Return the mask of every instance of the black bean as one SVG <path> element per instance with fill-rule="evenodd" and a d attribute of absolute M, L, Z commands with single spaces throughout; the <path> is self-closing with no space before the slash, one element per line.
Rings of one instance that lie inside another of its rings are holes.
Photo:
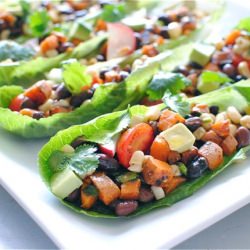
<path fill-rule="evenodd" d="M 234 78 L 233 77 L 235 76 L 236 72 L 236 68 L 231 64 L 228 63 L 226 64 L 222 67 L 222 71 L 230 77 Z"/>
<path fill-rule="evenodd" d="M 208 168 L 208 164 L 207 160 L 203 157 L 198 157 L 191 161 L 190 164 L 186 167 L 188 167 L 187 173 L 187 177 L 190 178 L 197 178 L 201 176 Z"/>
<path fill-rule="evenodd" d="M 188 76 L 189 75 L 189 71 L 186 66 L 182 65 L 178 66 L 172 71 L 175 73 L 180 73 L 184 75 L 184 76 Z"/>
<path fill-rule="evenodd" d="M 57 98 L 56 99 L 58 100 L 67 98 L 71 96 L 71 95 L 70 91 L 66 88 L 64 84 L 62 84 L 58 86 L 55 92 Z"/>
<path fill-rule="evenodd" d="M 210 112 L 211 113 L 215 115 L 217 115 L 219 111 L 219 107 L 217 106 L 210 106 L 209 110 Z"/>
<path fill-rule="evenodd" d="M 199 148 L 205 144 L 205 142 L 201 140 L 196 140 L 194 146 L 198 148 Z"/>
<path fill-rule="evenodd" d="M 236 82 L 247 79 L 245 76 L 240 75 L 236 75 L 234 78 L 235 82 Z"/>
<path fill-rule="evenodd" d="M 159 132 L 158 129 L 158 125 L 157 121 L 149 121 L 149 124 L 153 129 L 155 137 Z"/>
<path fill-rule="evenodd" d="M 202 122 L 200 118 L 198 117 L 191 117 L 193 118 L 189 118 L 185 120 L 185 124 L 188 128 L 189 130 L 193 132 L 197 129 L 202 125 Z"/>
<path fill-rule="evenodd" d="M 151 38 L 151 33 L 149 31 L 145 31 L 141 33 L 141 44 L 144 45 L 150 44 Z"/>
<path fill-rule="evenodd" d="M 99 1 L 99 3 L 101 7 L 102 8 L 103 8 L 108 5 L 111 5 L 112 4 L 110 0 L 103 0 Z"/>
<path fill-rule="evenodd" d="M 63 4 L 59 5 L 61 4 L 57 5 L 57 9 L 61 14 L 68 15 L 73 14 L 74 10 L 69 6 L 71 5 Z"/>
<path fill-rule="evenodd" d="M 76 18 L 82 17 L 86 15 L 88 12 L 87 10 L 78 10 L 80 11 L 76 11 L 75 14 Z"/>
<path fill-rule="evenodd" d="M 120 74 L 121 80 L 121 81 L 125 80 L 129 75 L 129 73 L 125 71 L 120 71 L 119 76 Z"/>
<path fill-rule="evenodd" d="M 36 108 L 36 104 L 29 98 L 28 97 L 24 97 L 21 107 L 21 109 L 27 108 L 31 109 L 35 109 Z"/>
<path fill-rule="evenodd" d="M 61 43 L 57 49 L 57 50 L 59 53 L 63 53 L 69 48 L 71 48 L 75 46 L 70 42 L 64 42 L 66 43 Z"/>
<path fill-rule="evenodd" d="M 171 18 L 169 16 L 165 15 L 162 15 L 158 17 L 158 20 L 162 22 L 165 26 L 172 22 Z"/>
<path fill-rule="evenodd" d="M 146 187 L 141 187 L 140 190 L 139 197 L 139 201 L 144 202 L 149 202 L 153 200 L 154 199 L 154 195 L 151 190 L 150 188 Z"/>
<path fill-rule="evenodd" d="M 169 37 L 168 27 L 167 26 L 163 26 L 161 29 L 160 34 L 163 38 L 168 39 Z"/>
<path fill-rule="evenodd" d="M 191 114 L 192 116 L 199 117 L 201 116 L 201 113 L 197 111 L 192 111 Z"/>
<path fill-rule="evenodd" d="M 236 132 L 235 137 L 238 143 L 238 148 L 241 148 L 249 145 L 250 143 L 250 131 L 246 128 L 242 126 L 238 128 Z"/>
<path fill-rule="evenodd" d="M 77 148 L 79 146 L 84 144 L 85 142 L 84 138 L 82 137 L 78 137 L 78 138 L 74 140 L 71 144 L 71 145 L 73 148 Z"/>
<path fill-rule="evenodd" d="M 142 46 L 141 39 L 141 34 L 137 32 L 134 32 L 134 34 L 136 41 L 136 49 L 138 49 Z"/>
<path fill-rule="evenodd" d="M 136 210 L 138 206 L 138 202 L 136 201 L 131 200 L 127 201 L 121 201 L 116 205 L 115 209 L 115 213 L 119 216 L 126 216 L 130 214 Z"/>
<path fill-rule="evenodd" d="M 80 197 L 80 189 L 77 189 L 75 190 L 70 194 L 69 195 L 65 200 L 71 202 L 76 202 Z"/>
<path fill-rule="evenodd" d="M 37 120 L 42 119 L 40 118 L 44 118 L 44 113 L 39 111 L 35 112 L 34 112 L 32 116 L 32 118 L 36 119 Z"/>
<path fill-rule="evenodd" d="M 111 70 L 109 69 L 102 69 L 99 74 L 99 77 L 103 80 L 105 80 L 105 74 L 109 71 Z"/>
<path fill-rule="evenodd" d="M 204 67 L 199 64 L 195 62 L 190 62 L 189 65 L 190 66 L 195 69 L 204 69 L 202 68 Z"/>
<path fill-rule="evenodd" d="M 96 56 L 96 58 L 98 62 L 102 62 L 105 61 L 105 56 L 101 54 L 100 54 Z"/>
<path fill-rule="evenodd" d="M 77 95 L 73 96 L 72 97 L 70 101 L 70 105 L 71 105 L 76 108 L 76 107 L 80 107 L 82 103 L 86 100 L 91 98 L 92 97 L 92 93 L 89 91 L 85 91 Z"/>
<path fill-rule="evenodd" d="M 100 154 L 99 161 L 99 169 L 103 170 L 104 171 L 110 172 L 114 172 L 118 170 L 120 167 L 120 166 L 117 160 L 108 156 L 104 154 Z"/>

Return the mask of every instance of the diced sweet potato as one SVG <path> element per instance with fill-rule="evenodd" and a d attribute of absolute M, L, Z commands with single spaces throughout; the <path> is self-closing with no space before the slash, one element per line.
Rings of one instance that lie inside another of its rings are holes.
<path fill-rule="evenodd" d="M 169 146 L 165 139 L 161 138 L 162 137 L 157 136 L 154 140 L 151 146 L 150 151 L 150 155 L 156 159 L 163 161 L 167 161 L 170 150 Z"/>
<path fill-rule="evenodd" d="M 215 133 L 215 131 L 211 130 L 209 131 L 207 131 L 203 137 L 202 136 L 201 140 L 206 142 L 207 141 L 211 141 L 219 145 L 220 145 L 223 140 L 222 138 Z"/>
<path fill-rule="evenodd" d="M 91 185 L 86 187 L 84 184 L 81 189 L 81 207 L 85 209 L 89 209 L 93 206 L 96 201 L 98 197 L 98 193 L 93 191 L 93 190 L 90 189 L 95 188 Z"/>
<path fill-rule="evenodd" d="M 191 149 L 182 153 L 182 161 L 185 165 L 186 164 L 194 159 L 198 154 L 198 150 L 197 148 L 193 146 Z"/>
<path fill-rule="evenodd" d="M 237 148 L 238 143 L 234 136 L 230 135 L 226 137 L 221 144 L 222 150 L 223 148 L 223 153 L 228 156 L 232 154 L 236 151 L 236 146 Z"/>
<path fill-rule="evenodd" d="M 166 194 L 170 193 L 171 192 L 175 189 L 181 184 L 186 181 L 186 179 L 182 177 L 175 177 L 171 179 L 172 180 L 167 181 L 160 186 L 164 189 L 164 190 Z"/>
<path fill-rule="evenodd" d="M 174 174 L 172 170 L 172 169 L 168 163 L 155 159 L 152 157 L 148 157 L 145 161 L 143 166 L 143 170 L 142 172 L 144 179 L 147 184 L 152 185 L 159 186 L 165 180 L 170 180 L 173 178 Z"/>
<path fill-rule="evenodd" d="M 93 183 L 98 190 L 99 194 L 99 198 L 105 205 L 109 205 L 111 202 L 120 197 L 120 190 L 119 188 L 109 177 L 102 173 L 96 173 L 90 177 Z"/>
<path fill-rule="evenodd" d="M 120 199 L 131 200 L 137 200 L 139 197 L 141 182 L 140 178 L 135 180 L 131 180 L 133 181 L 126 182 L 121 185 L 121 190 Z"/>
<path fill-rule="evenodd" d="M 160 131 L 163 131 L 171 127 L 177 123 L 179 122 L 184 123 L 185 121 L 185 119 L 183 117 L 176 113 L 167 109 L 163 111 L 161 115 L 158 123 L 158 127 Z"/>
<path fill-rule="evenodd" d="M 229 125 L 230 124 L 229 120 L 222 120 L 224 121 L 217 122 L 212 125 L 212 129 L 217 135 L 222 137 L 226 137 L 230 134 L 230 130 Z"/>
<path fill-rule="evenodd" d="M 167 163 L 168 162 L 170 164 L 174 164 L 181 159 L 181 157 L 180 153 L 179 153 L 176 151 L 170 151 L 168 155 Z"/>
<path fill-rule="evenodd" d="M 210 169 L 212 170 L 217 168 L 223 161 L 223 151 L 221 147 L 215 143 L 210 141 L 207 141 L 198 151 L 199 155 L 203 156 L 208 162 L 209 168 Z"/>

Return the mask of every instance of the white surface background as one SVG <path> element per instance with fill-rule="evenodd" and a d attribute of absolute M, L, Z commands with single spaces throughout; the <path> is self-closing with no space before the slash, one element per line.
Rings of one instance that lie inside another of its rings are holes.
<path fill-rule="evenodd" d="M 45 234 L 40 228 L 2 187 L 0 187 L 0 195 L 1 199 L 0 204 L 0 249 L 56 249 L 57 247 Z M 207 248 L 233 249 L 250 249 L 250 204 L 241 209 L 212 226 L 174 248 L 175 249 L 195 249 L 202 248 L 209 249 Z"/>
<path fill-rule="evenodd" d="M 25 143 L 21 140 L 2 134 L 0 144 L 1 151 L 8 155 L 8 161 L 4 162 L 3 154 L 1 157 L 1 168 L 8 167 L 12 165 L 13 169 L 5 173 L 5 186 L 8 180 L 9 186 L 13 188 L 12 192 L 25 207 L 40 222 L 46 220 L 50 221 L 47 224 L 48 228 L 56 228 L 55 223 L 57 223 L 58 234 L 62 237 L 70 237 L 71 235 L 63 235 L 62 217 L 71 220 L 64 222 L 74 229 L 70 222 L 73 219 L 77 230 L 78 226 L 89 228 L 97 233 L 98 227 L 101 230 L 108 230 L 103 234 L 115 233 L 109 227 L 105 227 L 100 223 L 96 223 L 96 228 L 92 227 L 93 225 L 92 220 L 74 214 L 63 208 L 52 197 L 44 187 L 37 175 L 37 171 L 35 167 L 36 158 L 35 156 L 41 145 L 30 142 Z M 29 249 L 47 249 L 56 248 L 52 241 L 44 234 L 38 226 L 20 206 L 0 187 L 0 249 L 20 248 Z M 176 247 L 179 249 L 215 248 L 232 249 L 250 249 L 250 204 L 236 212 Z M 184 219 L 184 214 L 181 212 L 180 207 L 185 208 L 187 213 L 191 206 L 184 206 L 189 202 L 199 202 L 203 195 L 209 195 L 210 198 L 214 196 L 211 188 L 215 185 L 217 193 L 219 189 L 224 192 L 225 197 L 223 197 L 228 204 L 237 197 L 236 187 L 227 194 L 220 183 L 224 183 L 230 174 L 231 169 L 218 178 L 214 182 L 190 199 L 176 205 L 168 210 L 169 215 L 168 221 L 172 219 L 171 213 L 176 212 Z M 227 15 L 223 18 L 224 22 L 223 33 L 224 33 L 236 24 L 238 19 L 249 14 L 249 0 L 239 0 L 237 6 L 232 5 Z M 162 210 L 153 213 L 145 218 L 151 219 L 151 225 L 157 225 L 153 219 L 164 215 L 164 211 Z M 132 241 L 128 242 L 128 246 L 136 242 L 135 233 L 130 226 L 133 225 L 130 220 L 125 226 L 131 230 L 130 234 Z M 108 246 L 112 237 L 100 239 L 101 235 L 94 240 L 101 244 Z M 242 191 L 249 192 L 249 188 L 250 178 L 245 178 L 242 184 Z M 193 207 L 195 217 L 202 219 L 203 213 L 206 214 L 205 210 L 197 210 Z M 224 211 L 226 215 L 235 210 L 241 202 L 236 200 L 237 206 Z M 240 177 L 240 173 L 246 168 L 242 167 L 235 171 L 236 176 Z M 28 193 L 27 187 L 36 187 L 36 191 Z M 111 228 L 118 226 L 118 236 L 120 231 L 118 223 L 112 222 Z M 11 175 L 11 171 L 15 171 L 18 176 L 18 180 Z M 158 229 L 161 231 L 172 223 L 168 223 Z M 155 232 L 154 245 L 158 234 L 157 228 L 152 232 Z M 237 178 L 231 180 L 232 186 L 237 182 Z M 71 231 L 72 235 L 79 233 L 79 230 Z M 220 203 L 219 199 L 215 201 L 215 206 Z M 81 237 L 77 237 L 78 241 L 83 243 Z M 141 223 L 143 219 L 138 219 L 137 222 Z M 24 164 L 22 168 L 18 165 L 20 163 Z M 87 245 L 86 248 L 91 249 L 91 245 Z M 192 217 L 186 221 L 192 222 Z M 223 216 L 219 215 L 214 221 Z M 25 174 L 26 180 L 22 180 Z M 194 233 L 199 231 L 197 227 Z M 83 245 L 77 245 L 83 249 Z M 207 210 L 212 208 L 206 206 Z M 219 36 L 224 35 L 218 32 Z M 144 226 L 139 229 L 144 230 Z M 180 223 L 179 227 L 184 226 Z M 197 205 L 202 207 L 201 203 Z M 138 239 L 142 245 L 141 239 Z M 18 144 L 18 148 L 14 147 Z M 237 196 L 241 197 L 241 193 Z M 189 235 L 193 234 L 189 231 Z"/>

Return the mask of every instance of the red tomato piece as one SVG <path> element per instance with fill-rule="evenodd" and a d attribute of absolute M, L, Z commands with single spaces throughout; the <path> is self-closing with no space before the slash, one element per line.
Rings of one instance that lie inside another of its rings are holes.
<path fill-rule="evenodd" d="M 129 167 L 129 162 L 134 152 L 139 150 L 145 152 L 149 149 L 151 144 L 152 144 L 154 137 L 154 133 L 153 128 L 149 125 L 145 123 L 141 123 L 127 130 L 123 133 L 118 141 L 117 146 L 117 153 L 118 159 L 120 164 L 127 168 Z"/>
<path fill-rule="evenodd" d="M 9 106 L 9 109 L 13 111 L 20 111 L 21 109 L 22 104 L 25 98 L 23 94 L 21 94 L 17 96 L 13 99 L 12 100 Z"/>
<path fill-rule="evenodd" d="M 46 100 L 50 97 L 52 90 L 50 85 L 45 82 L 47 81 L 40 81 L 34 85 L 26 90 L 24 93 L 24 95 L 28 97 L 34 102 L 38 105 L 40 105 L 46 102 Z"/>

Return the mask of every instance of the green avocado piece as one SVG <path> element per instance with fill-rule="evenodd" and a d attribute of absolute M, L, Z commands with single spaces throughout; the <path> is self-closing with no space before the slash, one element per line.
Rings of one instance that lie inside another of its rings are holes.
<path fill-rule="evenodd" d="M 133 30 L 139 32 L 137 31 L 141 31 L 145 28 L 147 20 L 143 18 L 137 18 L 127 17 L 129 18 L 124 18 L 122 21 L 122 23 L 129 27 Z"/>
<path fill-rule="evenodd" d="M 70 169 L 67 168 L 61 172 L 57 173 L 52 177 L 51 184 L 51 191 L 58 197 L 62 199 L 66 198 L 71 193 L 82 185 L 82 180 Z"/>
<path fill-rule="evenodd" d="M 69 35 L 70 39 L 77 38 L 75 39 L 85 40 L 89 38 L 90 36 L 91 31 L 91 27 L 87 24 L 83 22 L 75 22 L 73 25 L 73 26 Z"/>
<path fill-rule="evenodd" d="M 202 79 L 204 78 L 199 78 L 197 86 L 197 88 L 202 94 L 207 93 L 214 90 L 218 89 L 220 87 L 220 83 L 218 82 L 209 82 Z"/>
<path fill-rule="evenodd" d="M 190 57 L 190 61 L 197 63 L 202 66 L 205 66 L 209 61 L 211 57 L 215 50 L 215 47 L 211 45 L 205 44 L 195 44 L 192 52 L 191 53 Z"/>

